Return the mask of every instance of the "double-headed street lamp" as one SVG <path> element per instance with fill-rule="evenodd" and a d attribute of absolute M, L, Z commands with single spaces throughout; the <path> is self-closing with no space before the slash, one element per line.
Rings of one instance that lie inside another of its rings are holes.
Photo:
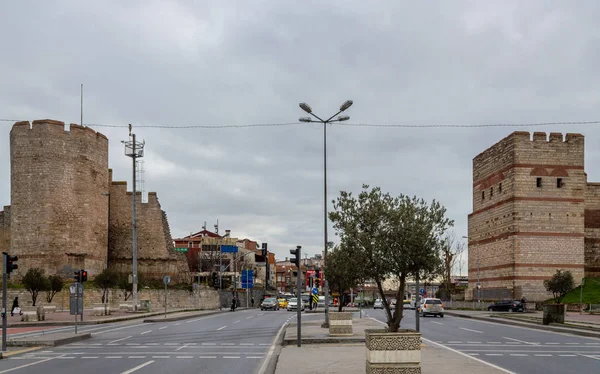
<path fill-rule="evenodd" d="M 316 120 L 310 117 L 305 117 L 299 118 L 299 122 L 318 122 L 323 124 L 324 136 L 323 140 L 324 142 L 324 264 L 326 261 L 328 249 L 327 218 L 327 147 L 326 149 L 327 141 L 327 134 L 326 129 L 328 123 L 340 122 L 348 120 L 350 117 L 346 115 L 338 116 L 341 113 L 348 109 L 353 104 L 353 100 L 348 100 L 343 103 L 337 113 L 325 120 L 313 113 L 311 107 L 305 103 L 299 103 L 300 108 L 312 116 L 316 118 Z M 325 318 L 325 323 L 324 327 L 329 327 L 329 320 L 328 283 L 326 274 L 324 274 Z M 334 119 L 337 115 L 338 117 Z"/>

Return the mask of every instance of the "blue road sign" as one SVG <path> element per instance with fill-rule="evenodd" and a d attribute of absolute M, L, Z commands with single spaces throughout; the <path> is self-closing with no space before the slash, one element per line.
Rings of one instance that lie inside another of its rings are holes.
<path fill-rule="evenodd" d="M 318 295 L 318 290 L 315 286 L 315 288 L 312 288 L 312 294 L 314 295 Z"/>
<path fill-rule="evenodd" d="M 425 290 L 424 289 L 420 289 L 420 293 L 423 294 L 425 293 Z"/>
<path fill-rule="evenodd" d="M 238 248 L 237 246 L 229 245 L 221 245 L 221 252 L 224 253 L 236 253 L 238 252 Z"/>
<path fill-rule="evenodd" d="M 252 288 L 253 288 L 254 274 L 253 270 L 242 270 L 241 279 L 241 285 L 243 289 Z"/>

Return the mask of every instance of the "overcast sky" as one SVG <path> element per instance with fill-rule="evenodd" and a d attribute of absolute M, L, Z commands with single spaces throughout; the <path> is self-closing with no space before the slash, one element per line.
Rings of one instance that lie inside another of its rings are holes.
<path fill-rule="evenodd" d="M 136 127 L 142 125 L 233 125 L 293 123 L 304 114 L 297 103 L 308 102 L 319 116 L 331 116 L 346 99 L 355 103 L 347 112 L 353 124 L 484 124 L 599 120 L 600 4 L 594 1 L 565 2 L 561 1 L 302 1 L 71 1 L 5 1 L 0 6 L 0 119 L 32 120 L 46 118 L 79 123 L 80 84 L 84 84 L 84 122 L 110 139 L 110 163 L 116 180 L 131 181 L 131 160 L 123 155 L 121 140 L 127 140 L 128 129 L 97 126 L 133 124 L 137 138 L 146 140 L 145 167 L 146 191 L 156 191 L 170 222 L 173 238 L 199 231 L 205 220 L 210 229 L 219 220 L 221 233 L 231 228 L 232 236 L 266 242 L 279 258 L 289 257 L 289 249 L 300 244 L 310 256 L 323 250 L 323 132 L 320 124 L 218 129 L 177 129 Z M 328 130 L 328 188 L 330 201 L 342 190 L 358 191 L 364 182 L 396 195 L 402 193 L 442 201 L 459 237 L 467 234 L 467 214 L 472 211 L 472 158 L 512 131 L 582 132 L 586 137 L 586 169 L 589 181 L 600 181 L 597 125 L 577 126 L 569 125 L 486 128 L 388 128 L 329 125 Z M 0 122 L 0 205 L 10 204 L 9 122 Z"/>

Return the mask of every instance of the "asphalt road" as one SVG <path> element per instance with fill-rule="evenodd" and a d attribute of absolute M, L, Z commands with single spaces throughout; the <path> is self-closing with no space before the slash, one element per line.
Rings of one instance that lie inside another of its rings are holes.
<path fill-rule="evenodd" d="M 482 321 L 478 321 L 445 315 L 444 318 L 434 317 L 420 318 L 420 329 L 423 338 L 445 346 L 514 373 L 542 373 L 546 374 L 585 373 L 600 373 L 600 339 L 558 333 Z M 405 311 L 405 316 L 402 321 L 401 327 L 415 329 L 414 310 Z M 385 313 L 380 310 L 367 310 L 369 316 L 381 321 L 385 321 Z"/>
<path fill-rule="evenodd" d="M 67 372 L 90 373 L 229 373 L 257 373 L 266 359 L 275 337 L 284 323 L 295 318 L 296 314 L 282 310 L 261 312 L 258 308 L 224 313 L 175 322 L 144 323 L 140 321 L 104 326 L 84 326 L 79 330 L 92 332 L 92 339 L 59 347 L 37 350 L 0 361 L 0 373 L 63 373 Z"/>

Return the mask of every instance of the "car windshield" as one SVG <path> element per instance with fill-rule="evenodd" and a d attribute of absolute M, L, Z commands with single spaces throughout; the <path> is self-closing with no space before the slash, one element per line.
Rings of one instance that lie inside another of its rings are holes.
<path fill-rule="evenodd" d="M 289 302 L 297 302 L 297 298 L 291 298 L 290 297 Z"/>
<path fill-rule="evenodd" d="M 426 303 L 429 304 L 441 304 L 441 300 L 435 299 L 430 299 L 432 300 L 427 300 Z"/>
<path fill-rule="evenodd" d="M 277 300 L 273 298 L 268 298 L 264 300 L 266 301 L 264 302 L 274 302 Z"/>

